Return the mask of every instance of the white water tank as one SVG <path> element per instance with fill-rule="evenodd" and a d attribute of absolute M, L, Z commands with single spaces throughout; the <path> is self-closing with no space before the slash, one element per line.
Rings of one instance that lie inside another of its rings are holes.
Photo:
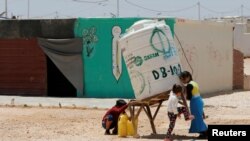
<path fill-rule="evenodd" d="M 172 86 L 180 83 L 178 76 L 182 70 L 181 69 L 180 58 L 179 60 L 178 52 L 175 46 L 171 31 L 169 26 L 165 24 L 165 21 L 149 20 L 142 20 L 133 24 L 119 40 L 117 45 L 122 49 L 122 53 L 127 67 L 130 79 L 134 92 L 136 99 L 143 99 L 157 95 L 171 90 Z"/>

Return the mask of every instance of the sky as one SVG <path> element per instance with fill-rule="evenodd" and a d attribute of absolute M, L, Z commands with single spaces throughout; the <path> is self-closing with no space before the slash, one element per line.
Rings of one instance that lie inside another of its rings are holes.
<path fill-rule="evenodd" d="M 32 19 L 55 18 L 59 18 L 96 17 L 106 17 L 106 18 L 119 15 L 119 17 L 176 17 L 181 18 L 192 19 L 196 20 L 199 19 L 198 13 L 199 9 L 197 3 L 200 2 L 200 18 L 202 19 L 215 17 L 230 16 L 241 16 L 242 11 L 244 16 L 250 16 L 250 0 L 7 0 L 8 17 L 15 15 L 21 19 L 25 19 L 29 18 Z M 0 13 L 5 11 L 5 0 L 0 0 Z M 119 8 L 117 8 L 117 1 L 119 1 Z"/>

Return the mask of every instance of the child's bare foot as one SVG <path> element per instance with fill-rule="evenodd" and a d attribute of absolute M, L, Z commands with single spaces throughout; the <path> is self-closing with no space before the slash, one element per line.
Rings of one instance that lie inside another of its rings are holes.
<path fill-rule="evenodd" d="M 171 139 L 169 138 L 165 138 L 164 141 L 171 141 Z"/>
<path fill-rule="evenodd" d="M 112 132 L 112 135 L 117 135 L 118 133 L 118 131 L 116 127 Z"/>
<path fill-rule="evenodd" d="M 193 120 L 195 117 L 193 115 L 189 115 L 188 121 L 189 120 Z"/>
<path fill-rule="evenodd" d="M 207 119 L 208 117 L 208 115 L 203 115 L 203 119 Z"/>
<path fill-rule="evenodd" d="M 106 135 L 110 135 L 110 131 L 108 130 L 106 130 L 104 134 Z"/>

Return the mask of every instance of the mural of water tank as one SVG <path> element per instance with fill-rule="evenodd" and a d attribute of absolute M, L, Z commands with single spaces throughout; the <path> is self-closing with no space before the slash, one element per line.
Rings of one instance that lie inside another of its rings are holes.
<path fill-rule="evenodd" d="M 179 84 L 180 82 L 178 76 L 182 70 L 179 57 L 178 52 L 175 46 L 172 34 L 169 26 L 164 21 L 152 20 L 140 20 L 133 24 L 119 40 L 118 44 L 121 49 L 126 65 L 134 92 L 136 99 L 143 99 L 157 95 L 166 92 L 170 90 L 174 84 Z"/>

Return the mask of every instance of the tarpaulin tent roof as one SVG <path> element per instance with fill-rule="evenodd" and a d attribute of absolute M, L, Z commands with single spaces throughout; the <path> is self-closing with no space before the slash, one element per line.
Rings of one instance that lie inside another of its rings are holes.
<path fill-rule="evenodd" d="M 53 62 L 59 69 L 64 75 L 73 85 L 77 90 L 79 95 L 79 93 L 83 93 L 83 72 L 82 55 L 82 38 L 64 39 L 50 39 L 38 38 L 38 42 L 40 47 L 42 48 L 45 53 Z"/>

